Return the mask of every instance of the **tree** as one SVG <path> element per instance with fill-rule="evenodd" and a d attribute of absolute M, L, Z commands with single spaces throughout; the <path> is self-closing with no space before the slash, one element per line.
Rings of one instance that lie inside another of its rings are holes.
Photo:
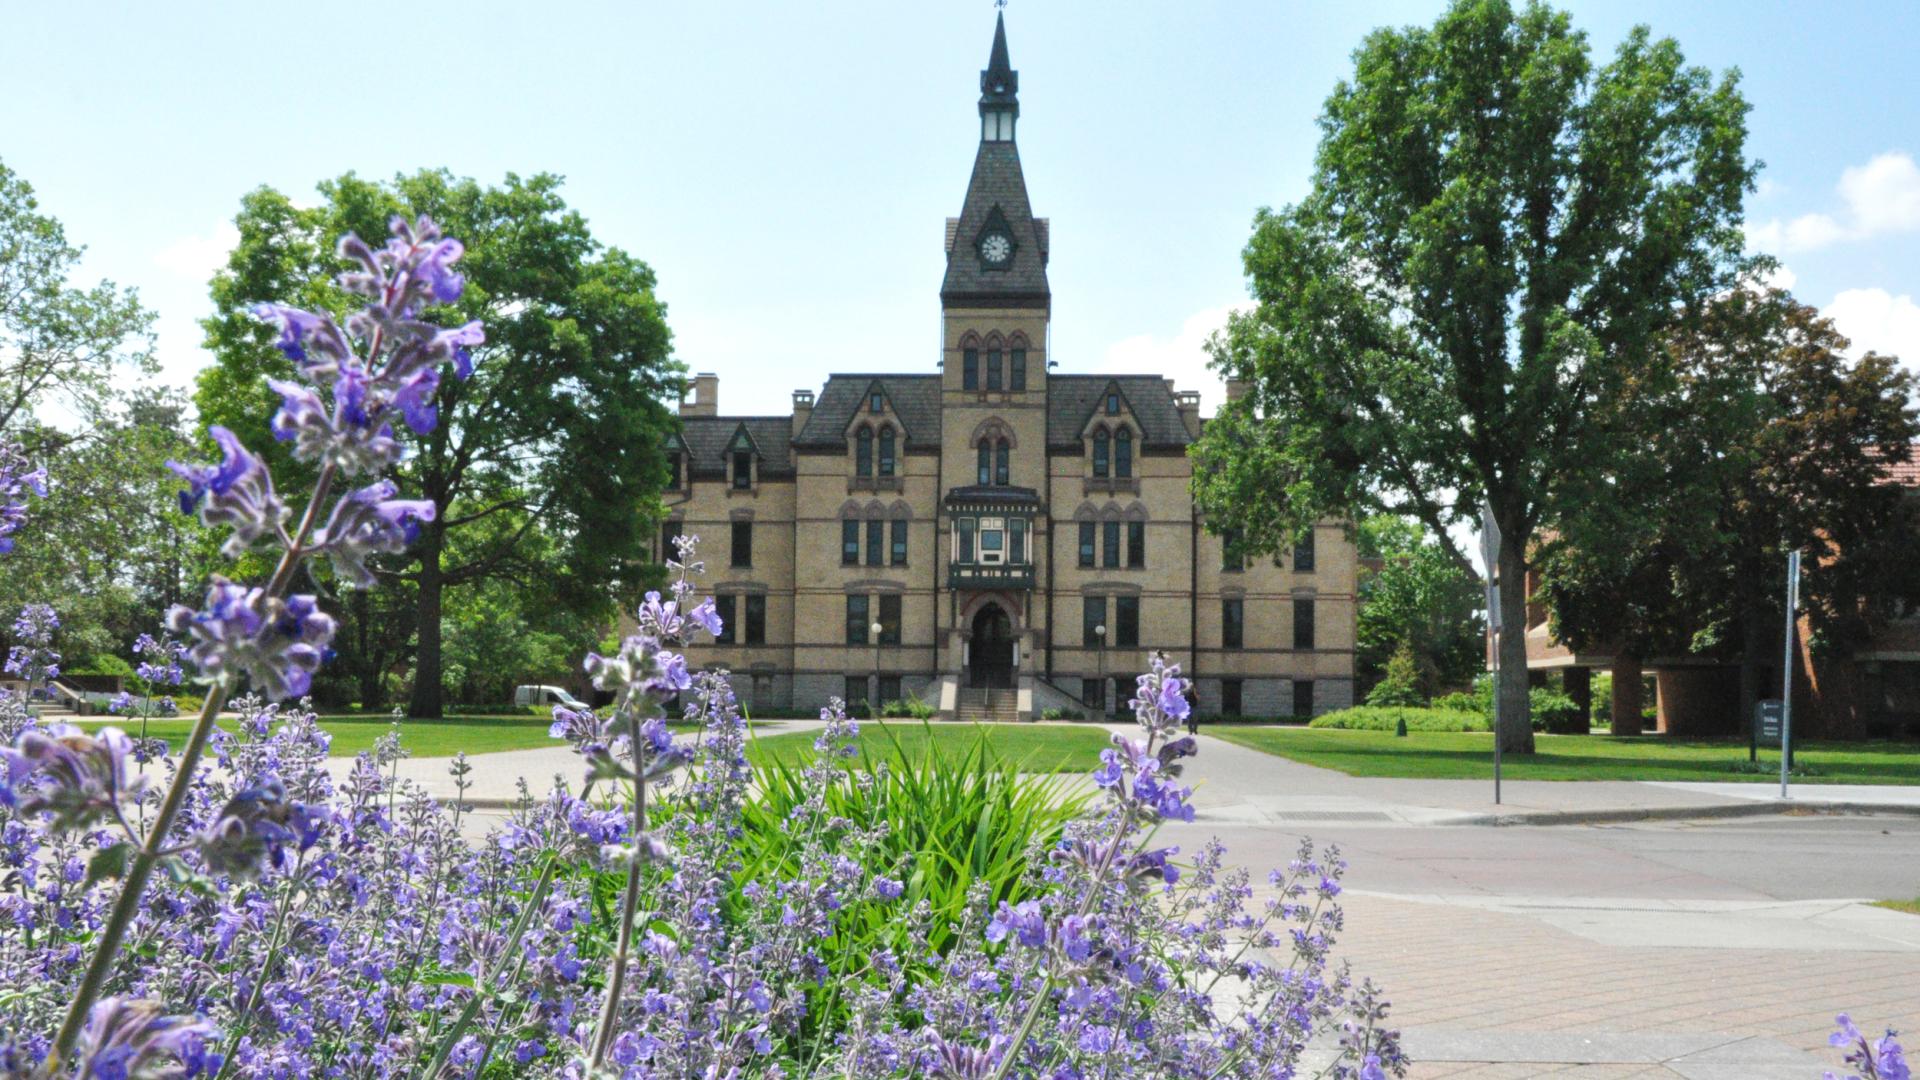
<path fill-rule="evenodd" d="M 1920 565 L 1913 557 L 1914 511 L 1903 490 L 1886 478 L 1886 464 L 1905 456 L 1920 430 L 1913 398 L 1918 381 L 1893 358 L 1870 353 L 1854 363 L 1845 358 L 1849 343 L 1819 312 L 1779 290 L 1739 289 L 1713 302 L 1699 321 L 1675 332 L 1665 344 L 1691 407 L 1681 416 L 1625 409 L 1620 422 L 1642 433 L 1651 451 L 1640 474 L 1626 478 L 1625 501 L 1659 507 L 1630 535 L 1602 513 L 1567 523 L 1540 551 L 1541 589 L 1557 636 L 1578 648 L 1615 648 L 1634 655 L 1693 654 L 1741 663 L 1741 715 L 1749 715 L 1760 690 L 1759 672 L 1773 662 L 1783 612 L 1785 553 L 1803 551 L 1802 597 L 1816 654 L 1844 654 L 1865 640 L 1876 627 L 1920 601 Z"/>
<path fill-rule="evenodd" d="M 1327 99 L 1311 193 L 1294 207 L 1260 211 L 1243 257 L 1256 307 L 1234 316 L 1214 344 L 1215 367 L 1251 387 L 1207 428 L 1197 448 L 1197 496 L 1210 521 L 1275 550 L 1317 518 L 1387 510 L 1416 517 L 1463 567 L 1468 563 L 1446 532 L 1487 505 L 1503 537 L 1495 568 L 1501 601 L 1499 744 L 1508 752 L 1530 752 L 1523 595 L 1531 538 L 1582 508 L 1564 497 L 1639 451 L 1604 422 L 1611 400 L 1656 373 L 1658 335 L 1751 270 L 1742 256 L 1741 203 L 1758 167 L 1743 156 L 1746 106 L 1733 73 L 1718 79 L 1685 64 L 1678 44 L 1635 28 L 1609 63 L 1596 67 L 1566 15 L 1534 2 L 1517 12 L 1503 0 L 1456 0 L 1432 28 L 1379 29 L 1356 52 L 1354 74 Z"/>
<path fill-rule="evenodd" d="M 348 231 L 377 240 L 393 214 L 428 214 L 467 248 L 460 266 L 469 284 L 453 311 L 432 316 L 444 324 L 483 319 L 488 342 L 474 349 L 472 378 L 441 380 L 435 397 L 440 424 L 395 472 L 403 491 L 433 501 L 439 512 L 389 577 L 403 575 L 416 595 L 415 674 L 409 712 L 418 717 L 442 713 L 443 619 L 447 590 L 511 579 L 547 604 L 566 607 L 587 618 L 605 618 L 618 589 L 647 554 L 648 526 L 666 475 L 664 443 L 674 419 L 665 402 L 678 396 L 680 378 L 652 269 L 633 256 L 595 241 L 584 218 L 560 199 L 560 178 L 544 174 L 487 187 L 440 170 L 375 183 L 350 174 L 319 185 L 324 205 L 300 209 L 270 187 L 246 195 L 237 221 L 241 242 L 211 287 L 218 313 L 204 323 L 217 364 L 202 373 L 196 398 L 206 419 L 233 428 L 252 446 L 271 445 L 266 426 L 277 403 L 261 376 L 284 376 L 292 363 L 272 346 L 274 333 L 248 313 L 254 302 L 272 298 L 341 315 L 354 303 L 329 277 L 344 266 L 334 246 Z M 272 462 L 276 475 L 299 476 L 285 455 Z"/>
<path fill-rule="evenodd" d="M 1357 528 L 1358 552 L 1363 562 L 1357 620 L 1358 667 L 1367 680 L 1383 674 L 1403 650 L 1406 654 L 1414 688 L 1423 698 L 1445 689 L 1466 686 L 1484 665 L 1484 626 L 1480 586 L 1417 521 L 1393 515 L 1374 515 L 1363 520 Z"/>
<path fill-rule="evenodd" d="M 212 551 L 198 520 L 178 513 L 177 478 L 164 467 L 166 459 L 190 456 L 194 449 L 184 436 L 186 403 L 173 393 L 141 392 L 107 408 L 79 433 L 69 434 L 35 426 L 22 429 L 29 444 L 59 444 L 60 452 L 46 456 L 47 495 L 33 504 L 30 542 L 19 544 L 0 569 L 0 613 L 11 613 L 32 602 L 48 603 L 59 611 L 70 661 L 120 652 L 139 634 L 157 629 L 169 605 L 191 599 L 211 563 Z"/>
<path fill-rule="evenodd" d="M 153 314 L 141 306 L 136 293 L 105 281 L 84 289 L 69 284 L 85 249 L 70 245 L 60 222 L 40 212 L 31 186 L 0 162 L 0 436 L 29 425 L 44 406 L 58 405 L 73 419 L 90 420 L 99 413 L 123 367 L 146 374 L 157 370 L 151 353 Z M 67 442 L 49 430 L 38 434 L 51 450 Z"/>

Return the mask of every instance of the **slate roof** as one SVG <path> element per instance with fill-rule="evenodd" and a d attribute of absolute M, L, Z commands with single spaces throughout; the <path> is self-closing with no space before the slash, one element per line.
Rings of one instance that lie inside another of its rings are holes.
<path fill-rule="evenodd" d="M 1034 220 L 1015 141 L 983 141 L 980 145 L 961 213 L 955 225 L 949 229 L 948 263 L 941 290 L 943 301 L 982 300 L 1024 302 L 1043 306 L 1051 296 L 1046 274 L 1047 240 L 1044 227 Z M 1012 258 L 1006 269 L 985 269 L 974 245 L 997 208 L 1015 247 Z"/>
<path fill-rule="evenodd" d="M 816 401 L 810 417 L 794 444 L 799 447 L 845 449 L 846 430 L 857 412 L 866 406 L 869 389 L 877 383 L 887 396 L 890 407 L 905 429 L 905 449 L 936 449 L 940 446 L 941 426 L 940 375 L 891 374 L 832 374 Z"/>
<path fill-rule="evenodd" d="M 694 416 L 681 418 L 681 436 L 689 450 L 689 476 L 694 479 L 725 479 L 727 470 L 726 453 L 737 431 L 744 425 L 761 455 L 760 474 L 764 478 L 790 477 L 795 474 L 790 451 L 791 417 Z"/>
<path fill-rule="evenodd" d="M 1127 406 L 1142 430 L 1142 449 L 1183 448 L 1193 442 L 1165 380 L 1159 376 L 1070 374 L 1048 376 L 1048 447 L 1077 450 L 1086 423 L 1103 404 L 1103 396 L 1109 384 L 1117 384 Z"/>

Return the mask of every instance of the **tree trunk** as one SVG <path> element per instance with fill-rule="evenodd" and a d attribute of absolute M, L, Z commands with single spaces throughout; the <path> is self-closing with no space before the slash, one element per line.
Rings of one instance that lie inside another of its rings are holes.
<path fill-rule="evenodd" d="M 1750 608 L 1742 617 L 1742 655 L 1739 690 L 1740 722 L 1750 728 L 1753 724 L 1758 701 L 1765 696 L 1761 676 L 1766 666 L 1766 642 L 1761 632 L 1761 624 L 1756 611 Z"/>
<path fill-rule="evenodd" d="M 1579 709 L 1580 718 L 1575 729 L 1576 734 L 1591 734 L 1592 698 L 1591 688 L 1592 676 L 1591 669 L 1580 667 L 1568 667 L 1563 671 L 1563 688 L 1566 695 Z"/>
<path fill-rule="evenodd" d="M 444 545 L 444 532 L 436 521 L 423 529 L 417 547 L 420 563 L 418 579 L 417 644 L 414 679 L 408 712 L 412 718 L 440 718 L 443 714 L 442 669 L 442 611 L 444 582 L 442 574 L 441 557 Z"/>
<path fill-rule="evenodd" d="M 1616 652 L 1612 666 L 1611 729 L 1615 736 L 1636 736 L 1642 734 L 1642 671 L 1639 658 L 1623 650 Z"/>
<path fill-rule="evenodd" d="M 1527 538 L 1509 532 L 1502 537 L 1497 578 L 1501 631 L 1497 639 L 1499 668 L 1496 683 L 1499 729 L 1495 735 L 1502 753 L 1532 754 L 1535 748 L 1530 716 L 1529 681 L 1525 650 L 1527 609 L 1526 576 L 1523 546 Z"/>

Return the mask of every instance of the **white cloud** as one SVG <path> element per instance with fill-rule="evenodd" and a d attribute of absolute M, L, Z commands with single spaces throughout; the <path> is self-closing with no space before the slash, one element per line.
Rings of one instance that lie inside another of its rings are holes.
<path fill-rule="evenodd" d="M 1870 351 L 1898 356 L 1908 369 L 1920 373 L 1920 306 L 1912 295 L 1894 295 L 1878 287 L 1844 290 L 1823 311 L 1852 343 L 1851 353 L 1856 357 Z"/>
<path fill-rule="evenodd" d="M 1210 357 L 1205 347 L 1208 336 L 1224 327 L 1235 305 L 1228 304 L 1202 310 L 1186 317 L 1178 331 L 1170 336 L 1143 334 L 1113 342 L 1105 350 L 1098 369 L 1100 373 L 1161 375 L 1174 379 L 1179 390 L 1198 390 L 1202 395 L 1202 409 L 1204 414 L 1212 414 L 1225 399 L 1224 384 L 1219 375 L 1207 366 Z"/>
<path fill-rule="evenodd" d="M 1906 152 L 1887 152 L 1874 157 L 1864 165 L 1846 167 L 1835 189 L 1846 207 L 1842 214 L 1808 213 L 1784 222 L 1777 217 L 1764 223 L 1749 223 L 1746 229 L 1749 246 L 1761 251 L 1784 252 L 1813 250 L 1840 242 L 1920 229 L 1920 166 Z"/>
<path fill-rule="evenodd" d="M 199 284 L 205 284 L 219 270 L 225 267 L 228 257 L 240 240 L 237 228 L 230 222 L 221 222 L 208 235 L 192 235 L 181 238 L 155 254 L 153 261 L 163 269 Z"/>
<path fill-rule="evenodd" d="M 1797 274 L 1789 267 L 1784 264 L 1778 264 L 1763 277 L 1762 282 L 1767 287 L 1790 291 L 1794 288 L 1798 280 Z"/>

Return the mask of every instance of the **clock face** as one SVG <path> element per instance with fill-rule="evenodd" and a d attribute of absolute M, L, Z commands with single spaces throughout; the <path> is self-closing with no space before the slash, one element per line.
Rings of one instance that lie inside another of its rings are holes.
<path fill-rule="evenodd" d="M 1003 264 L 1010 258 L 1012 245 L 1008 237 L 996 233 L 985 238 L 982 242 L 980 251 L 983 259 L 987 262 L 993 264 Z"/>

